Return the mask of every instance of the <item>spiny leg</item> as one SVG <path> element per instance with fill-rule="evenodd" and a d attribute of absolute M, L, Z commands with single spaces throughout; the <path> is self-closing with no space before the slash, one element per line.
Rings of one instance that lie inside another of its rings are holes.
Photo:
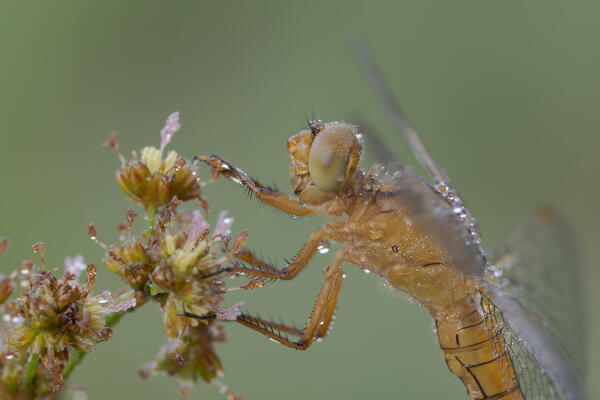
<path fill-rule="evenodd" d="M 271 322 L 245 315 L 240 315 L 236 321 L 264 335 L 277 342 L 289 347 L 301 350 L 308 348 L 316 338 L 320 338 L 326 335 L 332 321 L 343 279 L 342 262 L 347 259 L 346 254 L 346 246 L 337 252 L 328 268 L 324 272 L 326 277 L 308 322 L 297 341 L 292 341 L 287 337 L 275 332 L 276 327 Z"/>
<path fill-rule="evenodd" d="M 269 264 L 264 262 L 259 259 L 247 248 L 242 248 L 236 255 L 237 258 L 253 266 L 253 268 L 233 265 L 224 268 L 223 272 L 236 272 L 262 278 L 289 280 L 294 278 L 307 264 L 316 253 L 325 240 L 331 240 L 341 242 L 348 240 L 348 234 L 345 230 L 345 221 L 337 221 L 324 225 L 312 234 L 294 258 L 286 266 L 279 270 Z"/>
<path fill-rule="evenodd" d="M 226 161 L 215 155 L 209 156 L 197 156 L 196 159 L 204 162 L 210 166 L 216 174 L 225 176 L 231 180 L 239 184 L 244 186 L 249 190 L 261 201 L 280 210 L 294 215 L 303 216 L 309 216 L 322 214 L 337 215 L 341 215 L 345 206 L 342 200 L 336 199 L 317 205 L 302 204 L 297 200 L 275 189 L 263 185 L 251 177 L 242 170 L 233 166 Z"/>
<path fill-rule="evenodd" d="M 269 321 L 256 316 L 252 316 L 242 313 L 236 320 L 239 322 L 245 321 L 244 325 L 252 325 L 254 329 L 260 328 L 269 333 L 283 337 L 282 332 L 291 334 L 297 336 L 302 336 L 303 330 L 285 324 L 281 322 Z M 216 313 L 211 313 L 203 315 L 197 315 L 186 310 L 185 304 L 183 304 L 183 312 L 177 316 L 191 318 L 199 320 L 209 320 L 218 319 Z"/>
<path fill-rule="evenodd" d="M 325 337 L 328 333 L 336 312 L 337 304 L 341 287 L 341 280 L 340 283 L 333 288 L 330 298 L 330 300 L 327 305 L 324 315 L 316 334 L 316 338 L 321 338 Z M 340 279 L 344 279 L 344 274 L 342 270 Z"/>
<path fill-rule="evenodd" d="M 303 330 L 292 326 L 287 325 L 283 323 L 264 319 L 258 316 L 255 316 L 244 313 L 242 313 L 237 319 L 236 321 L 246 326 L 252 325 L 253 329 L 263 326 L 265 332 L 269 332 L 277 335 L 281 337 L 285 337 L 280 333 L 282 332 L 290 334 L 297 336 L 301 336 L 303 334 Z"/>

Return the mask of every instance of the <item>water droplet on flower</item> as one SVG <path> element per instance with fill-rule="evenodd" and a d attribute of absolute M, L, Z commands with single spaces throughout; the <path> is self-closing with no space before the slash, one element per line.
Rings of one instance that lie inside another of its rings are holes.
<path fill-rule="evenodd" d="M 100 299 L 99 302 L 99 304 L 104 304 L 108 303 L 108 300 L 106 299 Z"/>
<path fill-rule="evenodd" d="M 344 273 L 342 276 L 343 279 L 345 279 L 347 275 Z"/>
<path fill-rule="evenodd" d="M 5 356 L 7 357 L 5 358 L 9 359 L 13 359 L 15 356 L 11 354 L 9 354 Z"/>
<path fill-rule="evenodd" d="M 317 343 L 321 343 L 323 339 L 322 338 L 318 338 L 314 341 Z"/>
<path fill-rule="evenodd" d="M 318 246 L 318 252 L 321 254 L 327 254 L 329 251 L 329 247 L 325 245 L 322 245 Z"/>
<path fill-rule="evenodd" d="M 11 316 L 7 314 L 5 314 L 4 316 L 3 314 L 2 320 L 5 322 L 9 322 L 11 320 Z"/>
<path fill-rule="evenodd" d="M 363 268 L 363 272 L 366 274 L 370 274 L 372 272 L 370 270 L 365 268 L 364 270 Z"/>
<path fill-rule="evenodd" d="M 21 269 L 20 273 L 23 275 L 27 275 L 31 272 L 27 269 Z"/>

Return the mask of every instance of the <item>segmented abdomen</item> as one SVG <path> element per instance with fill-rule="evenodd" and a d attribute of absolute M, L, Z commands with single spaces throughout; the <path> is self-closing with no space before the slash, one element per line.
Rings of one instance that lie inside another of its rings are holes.
<path fill-rule="evenodd" d="M 502 333 L 503 327 L 493 324 L 490 319 L 486 319 L 476 307 L 473 301 L 472 310 L 458 320 L 447 318 L 436 320 L 437 333 L 448 367 L 452 373 L 459 377 L 467 389 L 467 393 L 471 398 L 481 400 L 525 400 L 509 354 L 504 344 Z M 484 309 L 487 301 L 483 299 L 480 303 Z"/>

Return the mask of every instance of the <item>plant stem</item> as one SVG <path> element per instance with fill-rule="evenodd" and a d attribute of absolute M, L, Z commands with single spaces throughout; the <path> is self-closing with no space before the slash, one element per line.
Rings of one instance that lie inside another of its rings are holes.
<path fill-rule="evenodd" d="M 81 351 L 74 348 L 69 354 L 69 360 L 63 371 L 63 379 L 66 380 L 77 366 L 82 362 L 84 358 L 87 353 Z M 111 327 L 115 326 L 119 322 L 126 312 L 119 312 L 111 313 L 106 316 L 105 323 L 105 327 Z M 140 306 L 144 304 L 142 303 Z"/>
<path fill-rule="evenodd" d="M 146 211 L 147 211 L 146 220 L 147 218 L 147 225 L 145 233 L 146 239 L 147 241 L 154 232 L 154 224 L 157 207 L 155 206 L 149 206 Z"/>
<path fill-rule="evenodd" d="M 74 370 L 76 366 L 80 364 L 84 357 L 86 353 L 76 349 L 73 349 L 69 355 L 69 360 L 63 371 L 63 379 L 66 380 Z"/>
<path fill-rule="evenodd" d="M 26 367 L 23 384 L 24 389 L 29 389 L 32 387 L 39 358 L 39 354 L 31 353 L 28 361 Z"/>
<path fill-rule="evenodd" d="M 114 312 L 116 313 L 112 313 L 108 314 L 105 320 L 105 326 L 110 327 L 112 327 L 119 323 L 121 319 L 125 314 L 125 312 Z"/>

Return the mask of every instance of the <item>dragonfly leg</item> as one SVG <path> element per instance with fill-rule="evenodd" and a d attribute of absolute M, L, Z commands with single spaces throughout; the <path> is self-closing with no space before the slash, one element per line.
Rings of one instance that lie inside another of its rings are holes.
<path fill-rule="evenodd" d="M 238 320 L 245 320 L 257 327 L 262 327 L 263 329 L 281 337 L 284 337 L 283 333 L 291 334 L 297 336 L 301 336 L 304 330 L 279 322 L 271 321 L 260 318 L 261 317 L 252 316 L 242 313 L 238 318 Z M 187 311 L 183 303 L 183 312 L 177 316 L 192 318 L 200 320 L 206 320 L 217 319 L 217 314 L 213 313 L 202 315 L 198 315 Z"/>
<path fill-rule="evenodd" d="M 209 156 L 197 156 L 196 159 L 204 162 L 210 166 L 216 176 L 222 175 L 239 184 L 244 186 L 251 192 L 261 201 L 278 209 L 294 215 L 303 216 L 309 216 L 322 214 L 341 215 L 345 206 L 344 201 L 336 199 L 328 201 L 318 205 L 302 204 L 297 200 L 273 188 L 263 185 L 251 177 L 244 171 L 235 167 L 226 161 L 215 155 Z"/>
<path fill-rule="evenodd" d="M 243 314 L 237 318 L 237 322 L 254 330 L 285 346 L 300 350 L 303 350 L 309 347 L 315 339 L 321 338 L 326 335 L 334 315 L 341 286 L 343 279 L 342 262 L 347 259 L 345 248 L 341 248 L 335 255 L 329 267 L 324 272 L 325 276 L 325 280 L 317 299 L 309 320 L 304 330 L 298 333 L 288 332 L 299 336 L 298 341 L 292 341 L 286 336 L 276 332 L 277 326 L 271 322 Z"/>
<path fill-rule="evenodd" d="M 345 231 L 345 221 L 336 221 L 332 223 L 324 225 L 318 230 L 312 234 L 297 254 L 286 266 L 279 270 L 267 263 L 259 259 L 247 248 L 243 248 L 235 254 L 237 258 L 251 265 L 251 267 L 238 266 L 234 265 L 226 267 L 226 272 L 236 272 L 263 278 L 289 280 L 294 278 L 307 264 L 326 240 L 343 241 L 348 240 L 348 235 Z"/>

